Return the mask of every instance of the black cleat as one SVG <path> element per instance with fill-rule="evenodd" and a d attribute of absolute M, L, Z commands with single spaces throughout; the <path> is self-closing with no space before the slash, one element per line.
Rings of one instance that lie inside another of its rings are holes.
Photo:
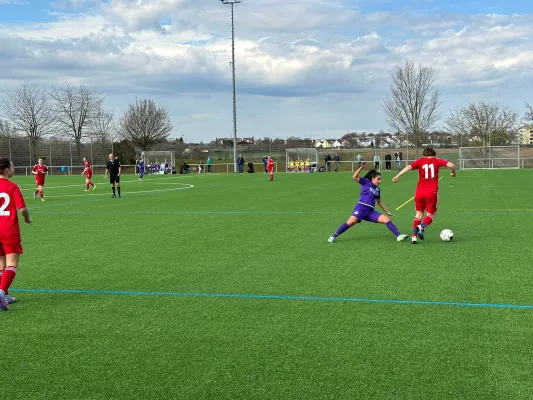
<path fill-rule="evenodd" d="M 416 229 L 417 231 L 417 235 L 420 240 L 424 240 L 424 228 L 420 225 L 418 225 Z"/>
<path fill-rule="evenodd" d="M 112 198 L 116 198 L 116 195 L 114 194 L 113 193 Z"/>

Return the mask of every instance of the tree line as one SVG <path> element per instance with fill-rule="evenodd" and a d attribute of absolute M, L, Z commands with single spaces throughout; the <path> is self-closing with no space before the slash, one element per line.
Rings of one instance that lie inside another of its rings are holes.
<path fill-rule="evenodd" d="M 34 152 L 37 141 L 52 136 L 66 139 L 74 143 L 80 156 L 82 141 L 88 137 L 102 144 L 117 140 L 125 140 L 138 149 L 145 150 L 168 139 L 173 128 L 166 108 L 159 106 L 151 99 L 136 99 L 117 119 L 114 110 L 105 109 L 105 96 L 89 87 L 84 85 L 77 86 L 68 84 L 61 86 L 53 86 L 49 88 L 39 84 L 25 83 L 13 88 L 7 88 L 0 102 L 0 138 L 23 136 L 28 138 Z"/>
<path fill-rule="evenodd" d="M 389 128 L 404 134 L 409 134 L 416 146 L 418 157 L 421 140 L 440 120 L 444 121 L 443 130 L 451 134 L 457 135 L 460 143 L 466 143 L 472 146 L 492 146 L 513 144 L 518 136 L 518 131 L 521 125 L 533 122 L 533 106 L 525 102 L 526 110 L 522 120 L 516 112 L 495 101 L 488 101 L 470 102 L 463 106 L 450 111 L 446 116 L 439 112 L 441 104 L 441 92 L 436 88 L 437 72 L 433 67 L 418 65 L 407 59 L 402 65 L 395 66 L 390 72 L 392 82 L 390 86 L 390 95 L 383 103 L 383 108 Z"/>

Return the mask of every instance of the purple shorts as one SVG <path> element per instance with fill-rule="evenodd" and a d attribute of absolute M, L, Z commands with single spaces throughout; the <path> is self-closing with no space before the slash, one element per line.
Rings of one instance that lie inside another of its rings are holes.
<path fill-rule="evenodd" d="M 370 222 L 377 223 L 379 218 L 382 214 L 379 212 L 370 207 L 359 204 L 357 204 L 354 209 L 351 215 L 355 217 L 359 220 L 357 221 L 361 221 L 365 220 Z"/>

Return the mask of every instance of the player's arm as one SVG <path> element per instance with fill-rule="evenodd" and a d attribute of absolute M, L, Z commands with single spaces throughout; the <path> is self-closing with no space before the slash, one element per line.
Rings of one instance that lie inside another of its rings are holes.
<path fill-rule="evenodd" d="M 30 217 L 29 212 L 27 207 L 23 207 L 19 209 L 19 211 L 22 215 L 24 217 L 24 221 L 29 224 L 33 223 Z"/>
<path fill-rule="evenodd" d="M 447 162 L 446 167 L 450 169 L 451 169 L 451 174 L 449 174 L 453 177 L 457 176 L 456 175 L 456 170 L 454 164 L 450 162 Z"/>
<path fill-rule="evenodd" d="M 109 163 L 107 163 L 105 172 L 104 177 L 105 178 L 107 178 L 107 176 L 109 169 Z"/>
<path fill-rule="evenodd" d="M 15 191 L 14 192 L 14 199 L 15 205 L 18 210 L 22 215 L 24 217 L 24 221 L 29 224 L 32 222 L 21 191 L 19 187 L 16 187 Z"/>
<path fill-rule="evenodd" d="M 395 183 L 399 181 L 399 177 L 406 173 L 407 172 L 413 169 L 412 165 L 408 165 L 402 169 L 393 179 L 393 183 L 394 181 Z"/>
<path fill-rule="evenodd" d="M 38 173 L 34 167 L 31 172 L 33 173 L 31 174 L 37 175 Z"/>
<path fill-rule="evenodd" d="M 121 165 L 119 161 L 118 174 L 119 177 L 121 174 Z"/>
<path fill-rule="evenodd" d="M 358 182 L 359 184 L 360 180 L 359 176 L 362 170 L 366 165 L 366 162 L 362 162 L 360 167 L 356 170 L 353 176 L 353 179 L 357 182 Z"/>
<path fill-rule="evenodd" d="M 383 203 L 381 199 L 377 199 L 376 201 L 377 203 L 383 211 L 390 216 L 394 216 L 394 214 L 390 212 L 387 208 Z"/>
<path fill-rule="evenodd" d="M 86 172 L 88 168 L 86 166 L 81 174 L 82 175 L 84 175 Z"/>

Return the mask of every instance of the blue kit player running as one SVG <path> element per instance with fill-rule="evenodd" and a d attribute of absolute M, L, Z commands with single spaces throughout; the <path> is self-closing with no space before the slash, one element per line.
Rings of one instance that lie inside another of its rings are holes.
<path fill-rule="evenodd" d="M 145 172 L 145 166 L 144 159 L 141 158 L 139 161 L 138 165 L 139 169 L 139 180 L 142 180 L 144 176 Z"/>
<path fill-rule="evenodd" d="M 408 238 L 408 235 L 400 233 L 397 227 L 391 222 L 389 218 L 374 209 L 376 202 L 389 216 L 395 216 L 386 208 L 381 199 L 379 186 L 382 179 L 381 174 L 374 169 L 369 171 L 364 178 L 360 178 L 359 175 L 366 163 L 362 164 L 353 175 L 353 179 L 361 185 L 360 195 L 359 200 L 347 222 L 341 225 L 334 234 L 329 237 L 328 242 L 333 242 L 337 237 L 356 224 L 364 220 L 375 223 L 385 224 L 390 231 L 395 235 L 398 241 L 402 241 Z"/>

